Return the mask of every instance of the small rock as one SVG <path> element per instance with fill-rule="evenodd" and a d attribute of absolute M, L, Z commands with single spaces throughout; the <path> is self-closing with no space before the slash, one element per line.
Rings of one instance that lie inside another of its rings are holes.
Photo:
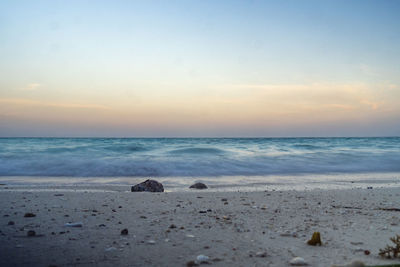
<path fill-rule="evenodd" d="M 37 216 L 33 213 L 25 213 L 24 217 L 35 217 Z"/>
<path fill-rule="evenodd" d="M 173 224 L 172 224 L 168 227 L 171 229 L 177 228 L 177 226 Z"/>
<path fill-rule="evenodd" d="M 366 255 L 370 255 L 370 251 L 368 250 L 364 250 L 364 254 Z"/>
<path fill-rule="evenodd" d="M 304 259 L 305 258 L 299 257 L 294 257 L 296 258 L 291 259 L 289 263 L 291 264 L 289 265 L 298 266 L 304 266 L 308 265 Z"/>
<path fill-rule="evenodd" d="M 155 180 L 151 180 L 149 179 L 145 181 L 136 185 L 131 187 L 131 192 L 164 192 L 164 189 L 162 184 Z"/>
<path fill-rule="evenodd" d="M 266 257 L 267 256 L 267 252 L 263 251 L 259 251 L 261 252 L 257 252 L 255 256 L 258 257 Z"/>
<path fill-rule="evenodd" d="M 207 189 L 208 187 L 203 183 L 196 183 L 192 185 L 188 188 L 195 189 Z"/>
<path fill-rule="evenodd" d="M 367 187 L 367 189 L 374 189 L 372 188 L 374 187 L 371 186 Z"/>
<path fill-rule="evenodd" d="M 14 225 L 16 223 L 14 221 L 10 221 L 9 220 L 8 225 Z"/>
<path fill-rule="evenodd" d="M 117 248 L 113 247 L 108 247 L 110 248 L 106 248 L 105 251 L 105 252 L 109 252 L 117 250 Z"/>
<path fill-rule="evenodd" d="M 126 229 L 121 230 L 121 235 L 128 235 L 128 229 L 124 228 Z"/>
<path fill-rule="evenodd" d="M 199 211 L 199 213 L 207 213 L 207 211 L 206 210 L 203 210 Z"/>
<path fill-rule="evenodd" d="M 30 230 L 27 232 L 27 236 L 30 237 L 32 237 L 36 235 L 36 232 L 32 230 Z"/>
<path fill-rule="evenodd" d="M 204 255 L 198 255 L 196 258 L 196 263 L 200 263 L 198 264 L 204 263 L 208 263 L 209 259 L 209 257 Z"/>

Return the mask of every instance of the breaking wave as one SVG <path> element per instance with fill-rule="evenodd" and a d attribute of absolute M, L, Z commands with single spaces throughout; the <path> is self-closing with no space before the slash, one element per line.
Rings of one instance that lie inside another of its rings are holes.
<path fill-rule="evenodd" d="M 400 172 L 400 138 L 301 138 L 209 139 L 205 138 L 185 139 L 174 138 L 156 139 L 96 139 L 84 138 L 80 139 L 68 138 L 0 138 L 0 176 L 54 176 L 89 177 L 124 177 L 147 176 L 159 177 L 178 176 L 213 176 L 246 175 L 251 176 L 296 174 L 359 173 L 384 172 Z"/>

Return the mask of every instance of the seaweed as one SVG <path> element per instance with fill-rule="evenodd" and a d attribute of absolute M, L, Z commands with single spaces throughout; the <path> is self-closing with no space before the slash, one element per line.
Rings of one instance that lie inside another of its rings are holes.
<path fill-rule="evenodd" d="M 394 244 L 394 246 L 386 245 L 387 246 L 383 249 L 380 249 L 379 251 L 379 255 L 384 258 L 389 258 L 387 259 L 393 258 L 397 258 L 400 254 L 400 235 L 396 235 L 395 237 L 390 238 L 390 239 Z"/>

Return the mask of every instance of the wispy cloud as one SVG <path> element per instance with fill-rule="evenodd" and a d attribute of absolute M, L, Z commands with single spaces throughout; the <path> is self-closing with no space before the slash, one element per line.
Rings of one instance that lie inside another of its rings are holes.
<path fill-rule="evenodd" d="M 18 105 L 40 106 L 45 107 L 65 108 L 76 109 L 95 109 L 110 110 L 110 108 L 106 106 L 102 105 L 94 104 L 86 104 L 72 103 L 50 102 L 45 102 L 28 99 L 20 98 L 0 98 L 0 103 L 4 103 Z"/>
<path fill-rule="evenodd" d="M 29 83 L 31 84 L 27 84 L 23 89 L 24 90 L 26 90 L 30 91 L 39 89 L 41 86 L 41 84 L 39 83 Z"/>

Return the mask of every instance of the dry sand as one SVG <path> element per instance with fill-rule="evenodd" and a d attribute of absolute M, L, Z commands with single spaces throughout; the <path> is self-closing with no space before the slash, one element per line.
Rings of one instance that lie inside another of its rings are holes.
<path fill-rule="evenodd" d="M 390 243 L 389 238 L 400 233 L 400 212 L 382 209 L 389 208 L 400 208 L 400 188 L 332 190 L 247 192 L 217 192 L 203 191 L 160 193 L 130 193 L 129 187 L 117 190 L 105 188 L 94 191 L 77 188 L 54 188 L 50 190 L 31 190 L 27 188 L 0 186 L 0 266 L 184 266 L 201 254 L 208 256 L 211 266 L 290 266 L 289 262 L 293 257 L 300 256 L 311 266 L 327 266 L 346 263 L 358 259 L 368 264 L 389 264 L 397 261 L 382 259 L 378 256 L 379 249 Z M 321 233 L 323 245 L 314 247 L 305 244 L 315 230 Z M 83 222 L 83 227 L 64 227 L 67 222 Z M 35 231 L 36 237 L 26 237 L 29 230 Z M 34 213 L 35 217 L 23 217 L 27 212 Z M 128 229 L 128 235 L 121 235 L 121 230 Z M 368 250 L 372 253 L 366 256 L 363 250 Z M 14 224 L 8 225 L 11 220 Z"/>

